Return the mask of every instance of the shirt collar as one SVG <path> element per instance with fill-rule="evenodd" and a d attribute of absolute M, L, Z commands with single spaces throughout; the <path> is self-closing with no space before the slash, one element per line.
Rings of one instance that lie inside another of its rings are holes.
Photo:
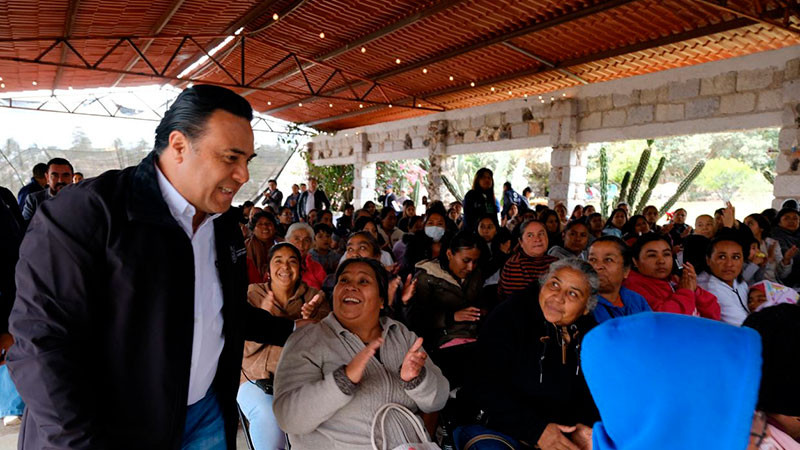
<path fill-rule="evenodd" d="M 156 162 L 155 166 L 159 188 L 163 198 L 175 220 L 183 227 L 189 232 L 190 236 L 194 234 L 192 224 L 193 217 L 196 213 L 196 208 L 181 195 L 177 190 L 169 181 L 160 169 Z M 208 222 L 213 220 L 222 214 L 217 213 L 207 215 L 205 220 L 201 224 L 198 229 Z"/>

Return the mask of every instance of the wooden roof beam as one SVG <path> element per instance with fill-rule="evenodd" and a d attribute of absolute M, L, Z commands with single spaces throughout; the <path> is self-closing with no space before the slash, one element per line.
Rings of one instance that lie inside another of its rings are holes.
<path fill-rule="evenodd" d="M 385 27 L 346 44 L 334 50 L 314 59 L 318 62 L 324 62 L 341 55 L 353 49 L 359 48 L 366 45 L 413 24 L 437 14 L 450 8 L 466 0 L 444 0 L 428 8 L 406 17 Z M 269 79 L 259 84 L 259 87 L 267 87 L 278 83 L 290 78 L 301 74 L 300 70 L 295 69 Z M 306 70 L 314 65 L 314 62 L 307 62 L 302 65 L 303 70 Z M 247 90 L 240 95 L 245 96 L 257 92 L 256 90 Z"/>
<path fill-rule="evenodd" d="M 80 0 L 70 0 L 65 21 L 64 38 L 69 38 L 72 34 L 79 7 Z M 51 94 L 54 94 L 63 75 L 64 67 L 58 67 L 51 89 Z M 62 64 L 66 63 L 68 47 L 65 42 L 62 45 L 60 57 L 60 63 Z"/>
<path fill-rule="evenodd" d="M 570 12 L 543 22 L 537 22 L 511 32 L 497 36 L 478 39 L 475 43 L 454 49 L 439 55 L 394 69 L 364 77 L 372 81 L 376 81 L 387 78 L 453 58 L 464 54 L 508 41 L 516 38 L 564 24 L 618 7 L 637 0 L 607 0 L 582 9 Z M 295 106 L 297 101 L 293 101 L 284 105 L 264 111 L 264 114 L 273 114 Z M 311 96 L 298 101 L 305 103 L 313 100 L 315 96 Z M 330 92 L 337 93 L 343 91 L 347 87 L 340 87 Z M 360 83 L 352 87 L 362 86 Z"/>
<path fill-rule="evenodd" d="M 538 67 L 520 72 L 498 76 L 476 83 L 476 87 L 487 86 L 517 79 L 532 75 L 556 71 L 561 68 L 571 67 L 636 52 L 668 45 L 753 25 L 755 21 L 745 18 L 738 18 L 727 22 L 723 22 L 692 30 L 601 52 L 557 63 L 554 67 Z M 380 110 L 381 106 L 374 106 L 365 109 L 308 122 L 302 125 L 312 127 L 326 123 Z M 472 87 L 457 86 L 426 93 L 425 97 L 435 97 L 473 88 Z M 401 99 L 397 104 L 404 100 L 409 99 Z"/>
<path fill-rule="evenodd" d="M 154 35 L 159 34 L 168 23 L 186 0 L 174 0 L 172 4 L 162 15 L 151 29 L 149 34 Z M 138 54 L 129 60 L 124 69 L 126 71 L 131 71 L 140 59 Z M 141 49 L 142 53 L 148 52 L 147 51 L 154 41 L 154 39 L 147 39 Z M 112 84 L 111 87 L 117 87 L 122 80 L 124 79 L 125 75 L 121 73 Z"/>

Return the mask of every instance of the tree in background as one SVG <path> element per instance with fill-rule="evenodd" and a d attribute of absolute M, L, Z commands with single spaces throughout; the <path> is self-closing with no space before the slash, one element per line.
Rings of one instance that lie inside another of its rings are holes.
<path fill-rule="evenodd" d="M 738 160 L 726 158 L 715 158 L 707 161 L 705 168 L 696 181 L 697 187 L 707 192 L 714 193 L 723 201 L 729 201 L 741 188 L 755 184 L 763 183 L 762 175 L 747 164 Z"/>

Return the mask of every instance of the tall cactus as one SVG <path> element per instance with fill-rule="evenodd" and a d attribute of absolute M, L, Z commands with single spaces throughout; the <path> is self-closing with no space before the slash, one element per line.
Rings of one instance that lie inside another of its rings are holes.
<path fill-rule="evenodd" d="M 614 205 L 615 206 L 621 202 L 624 202 L 627 195 L 627 191 L 630 181 L 631 177 L 631 173 L 628 171 L 626 171 L 621 184 L 620 191 L 619 195 Z"/>
<path fill-rule="evenodd" d="M 661 157 L 657 167 L 653 173 L 648 184 L 648 188 L 643 194 L 638 204 L 635 209 L 635 214 L 641 214 L 643 210 L 646 206 L 651 196 L 653 191 L 657 185 L 657 183 L 666 161 L 666 157 Z"/>
<path fill-rule="evenodd" d="M 413 201 L 415 205 L 420 205 L 421 187 L 421 183 L 418 179 L 415 183 L 413 190 Z"/>
<path fill-rule="evenodd" d="M 601 185 L 600 189 L 601 195 L 601 206 L 600 211 L 603 218 L 607 217 L 609 212 L 607 187 L 608 181 L 608 163 L 606 149 L 604 147 L 600 149 L 599 163 L 600 161 L 600 181 Z"/>
<path fill-rule="evenodd" d="M 679 185 L 675 194 L 667 200 L 667 202 L 659 209 L 658 216 L 660 217 L 674 205 L 682 194 L 688 189 L 691 184 L 704 168 L 705 162 L 704 160 L 700 160 L 692 169 L 683 181 Z"/>
<path fill-rule="evenodd" d="M 634 207 L 636 196 L 644 176 L 650 159 L 651 151 L 648 146 L 641 154 L 639 163 L 632 180 L 630 189 L 626 201 L 630 207 Z"/>
<path fill-rule="evenodd" d="M 773 173 L 767 170 L 764 170 L 762 173 L 764 177 L 769 183 L 774 185 L 775 181 L 775 178 Z"/>

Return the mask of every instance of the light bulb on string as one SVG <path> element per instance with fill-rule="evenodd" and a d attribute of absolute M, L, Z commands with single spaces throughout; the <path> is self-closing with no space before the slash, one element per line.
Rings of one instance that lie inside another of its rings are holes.
<path fill-rule="evenodd" d="M 475 83 L 474 81 L 470 83 L 470 85 L 471 87 L 475 87 Z"/>
<path fill-rule="evenodd" d="M 395 64 L 400 64 L 401 62 L 400 58 L 396 58 L 395 62 L 397 63 Z"/>
<path fill-rule="evenodd" d="M 325 34 L 324 32 L 320 32 L 319 36 L 322 40 L 323 39 L 325 38 Z"/>
<path fill-rule="evenodd" d="M 366 52 L 366 48 L 365 47 L 361 47 L 361 53 L 365 53 Z"/>
<path fill-rule="evenodd" d="M 452 81 L 454 81 L 454 77 L 453 76 L 449 76 L 449 80 Z"/>
<path fill-rule="evenodd" d="M 277 21 L 279 19 L 279 15 L 276 13 L 274 13 L 272 17 L 274 21 Z"/>
<path fill-rule="evenodd" d="M 427 74 L 428 73 L 428 69 L 427 68 L 423 68 L 422 70 L 423 74 Z"/>

